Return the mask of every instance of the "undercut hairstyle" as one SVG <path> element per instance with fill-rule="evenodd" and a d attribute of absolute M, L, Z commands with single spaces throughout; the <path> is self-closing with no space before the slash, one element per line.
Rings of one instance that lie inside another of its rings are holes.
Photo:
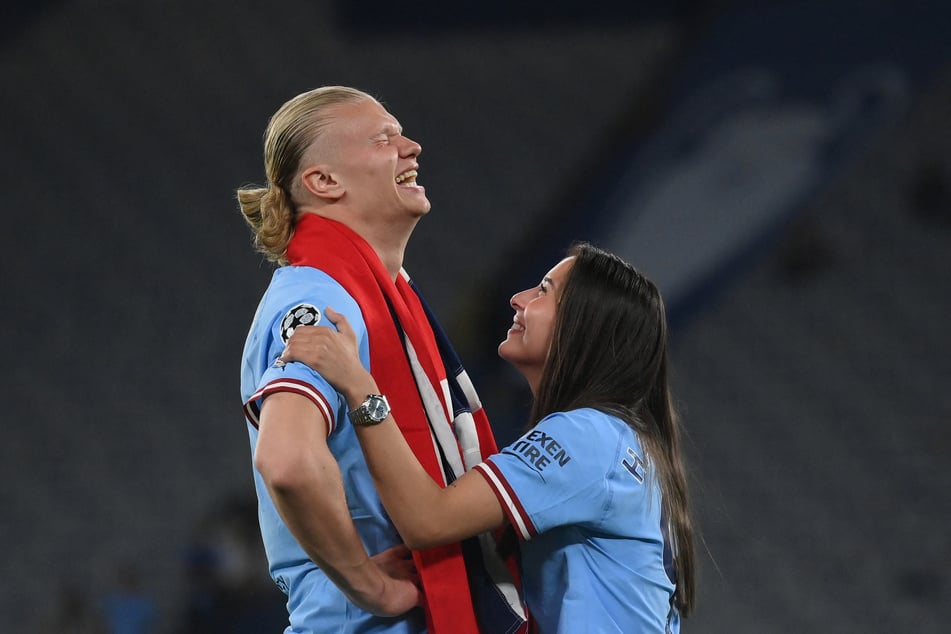
<path fill-rule="evenodd" d="M 669 382 L 668 329 L 663 300 L 656 286 L 632 266 L 620 258 L 587 243 L 578 243 L 567 254 L 575 258 L 560 296 L 549 353 L 543 370 L 531 415 L 532 426 L 549 414 L 583 408 L 593 408 L 618 417 L 634 429 L 656 471 L 676 572 L 675 604 L 685 617 L 694 605 L 695 579 L 694 531 L 689 506 L 686 472 L 681 455 L 680 422 L 673 404 Z"/>
<path fill-rule="evenodd" d="M 368 100 L 377 101 L 370 95 L 357 89 L 341 86 L 325 86 L 300 94 L 283 104 L 271 117 L 264 134 L 264 161 L 267 183 L 265 187 L 248 186 L 237 189 L 238 204 L 245 220 L 252 229 L 254 246 L 269 260 L 278 264 L 286 264 L 286 250 L 294 231 L 298 213 L 294 200 L 295 180 L 301 168 L 301 160 L 307 150 L 320 135 L 331 119 L 327 111 L 334 106 Z"/>

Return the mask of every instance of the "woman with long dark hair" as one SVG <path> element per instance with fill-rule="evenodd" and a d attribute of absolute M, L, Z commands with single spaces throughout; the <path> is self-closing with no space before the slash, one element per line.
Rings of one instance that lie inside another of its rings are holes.
<path fill-rule="evenodd" d="M 694 603 L 695 570 L 693 537 L 678 420 L 671 401 L 668 372 L 668 333 L 663 301 L 655 285 L 624 260 L 588 244 L 577 244 L 536 286 L 516 294 L 510 301 L 516 315 L 498 353 L 524 375 L 534 395 L 529 431 L 514 443 L 482 462 L 443 490 L 418 464 L 403 439 L 373 378 L 358 361 L 358 343 L 344 318 L 328 307 L 327 316 L 339 328 L 299 328 L 289 341 L 281 360 L 305 362 L 331 382 L 348 400 L 358 436 L 383 504 L 409 548 L 430 547 L 504 527 L 519 538 L 524 597 L 538 632 L 676 633 Z"/>

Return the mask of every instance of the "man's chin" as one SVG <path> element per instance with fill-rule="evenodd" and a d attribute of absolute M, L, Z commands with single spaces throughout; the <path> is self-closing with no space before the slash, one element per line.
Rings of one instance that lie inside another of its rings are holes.
<path fill-rule="evenodd" d="M 419 218 L 423 217 L 429 213 L 431 209 L 431 205 L 427 199 L 426 204 L 422 205 L 415 205 L 411 207 L 411 211 L 413 215 Z"/>

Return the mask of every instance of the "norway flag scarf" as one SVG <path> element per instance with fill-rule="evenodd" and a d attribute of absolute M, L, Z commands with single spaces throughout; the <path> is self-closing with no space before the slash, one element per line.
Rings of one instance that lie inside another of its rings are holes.
<path fill-rule="evenodd" d="M 370 371 L 390 403 L 395 420 L 421 465 L 439 486 L 447 485 L 497 450 L 492 431 L 474 389 L 442 329 L 403 270 L 394 283 L 376 253 L 364 239 L 341 223 L 308 213 L 300 216 L 286 254 L 291 265 L 315 267 L 334 277 L 360 305 L 369 337 Z M 467 541 L 412 552 L 422 583 L 429 632 L 461 634 L 483 632 L 513 633 L 524 629 L 525 613 L 512 578 L 517 574 L 511 562 L 504 564 L 495 553 L 493 540 L 487 534 Z"/>

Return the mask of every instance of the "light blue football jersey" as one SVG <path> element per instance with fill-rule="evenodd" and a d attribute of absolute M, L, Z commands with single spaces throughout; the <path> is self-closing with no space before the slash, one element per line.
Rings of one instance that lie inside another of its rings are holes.
<path fill-rule="evenodd" d="M 262 397 L 277 391 L 291 391 L 309 398 L 324 414 L 330 425 L 327 443 L 340 468 L 350 514 L 367 551 L 373 555 L 401 542 L 376 493 L 361 450 L 348 417 L 346 401 L 319 375 L 303 364 L 291 362 L 282 368 L 274 364 L 294 328 L 304 325 L 331 325 L 324 315 L 327 305 L 345 315 L 358 338 L 361 361 L 369 368 L 369 351 L 366 327 L 358 305 L 342 286 L 322 271 L 305 266 L 288 266 L 277 269 L 258 307 L 245 344 L 241 369 L 241 396 L 244 403 L 252 456 L 258 437 L 257 421 Z M 299 545 L 278 514 L 259 473 L 253 470 L 261 532 L 272 578 L 288 597 L 289 626 L 285 633 L 304 634 L 328 632 L 406 634 L 426 632 L 425 615 L 420 607 L 398 618 L 376 617 L 354 606 L 310 559 Z"/>
<path fill-rule="evenodd" d="M 521 539 L 522 574 L 526 601 L 542 633 L 574 634 L 597 633 L 679 633 L 679 616 L 671 604 L 675 585 L 665 564 L 665 542 L 659 484 L 635 432 L 620 419 L 590 408 L 550 415 L 515 442 L 476 467 L 486 477 Z"/>

